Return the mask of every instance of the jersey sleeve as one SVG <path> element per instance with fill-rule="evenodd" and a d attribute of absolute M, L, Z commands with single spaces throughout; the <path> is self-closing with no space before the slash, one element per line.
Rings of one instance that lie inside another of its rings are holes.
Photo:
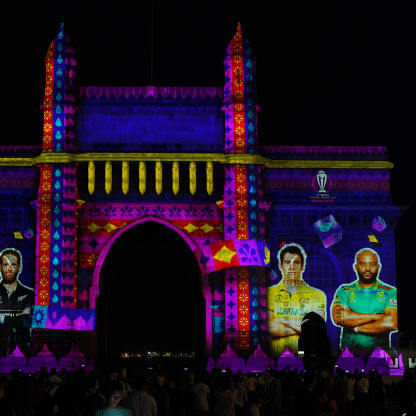
<path fill-rule="evenodd" d="M 390 308 L 397 308 L 397 289 L 394 287 L 393 287 L 388 291 L 388 295 L 386 304 L 385 309 Z"/>
<path fill-rule="evenodd" d="M 35 303 L 35 294 L 34 290 L 30 289 L 27 289 L 27 295 L 24 300 L 23 303 L 23 309 L 27 308 L 31 308 L 32 311 Z"/>
<path fill-rule="evenodd" d="M 335 293 L 332 305 L 340 305 L 349 307 L 348 306 L 348 294 L 346 290 L 344 290 L 343 286 L 340 286 Z"/>
<path fill-rule="evenodd" d="M 275 286 L 270 286 L 272 287 L 267 288 L 267 309 L 273 312 L 274 312 L 274 306 L 275 290 Z"/>
<path fill-rule="evenodd" d="M 325 293 L 323 291 L 319 291 L 316 301 L 316 306 L 318 314 L 319 314 L 324 318 L 322 319 L 326 320 L 326 301 L 327 301 Z"/>

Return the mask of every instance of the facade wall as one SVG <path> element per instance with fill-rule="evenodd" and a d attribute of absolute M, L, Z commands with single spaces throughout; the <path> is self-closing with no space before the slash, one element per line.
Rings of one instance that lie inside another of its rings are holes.
<path fill-rule="evenodd" d="M 352 266 L 355 253 L 364 246 L 378 251 L 382 264 L 381 280 L 395 287 L 394 230 L 399 214 L 390 201 L 390 170 L 385 147 L 290 147 L 260 148 L 257 133 L 257 102 L 255 86 L 255 57 L 239 26 L 226 51 L 224 89 L 195 87 L 77 87 L 75 53 L 62 28 L 48 50 L 44 108 L 44 135 L 41 149 L 12 154 L 3 151 L 0 183 L 1 247 L 15 247 L 23 253 L 24 262 L 23 283 L 35 288 L 36 300 L 33 310 L 32 329 L 90 331 L 95 329 L 95 301 L 99 291 L 99 271 L 113 240 L 126 228 L 147 220 L 160 221 L 184 236 L 199 263 L 206 306 L 207 354 L 218 354 L 229 344 L 245 356 L 260 345 L 265 352 L 276 354 L 269 348 L 268 287 L 278 284 L 280 277 L 277 255 L 280 247 L 292 242 L 302 246 L 309 257 L 303 280 L 326 294 L 325 314 L 328 334 L 336 350 L 340 329 L 330 321 L 330 304 L 338 287 L 355 279 Z"/>

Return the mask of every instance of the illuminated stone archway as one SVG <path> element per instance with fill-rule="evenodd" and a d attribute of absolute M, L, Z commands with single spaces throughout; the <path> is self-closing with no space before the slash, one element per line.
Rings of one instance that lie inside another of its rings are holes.
<path fill-rule="evenodd" d="M 90 290 L 90 307 L 95 310 L 96 306 L 96 300 L 99 295 L 100 275 L 105 261 L 111 249 L 116 241 L 129 230 L 142 224 L 151 222 L 160 224 L 177 233 L 185 242 L 195 257 L 199 267 L 198 256 L 199 247 L 190 237 L 176 226 L 168 221 L 159 218 L 147 217 L 133 221 L 124 227 L 118 230 L 106 243 L 99 254 L 93 270 L 92 283 Z M 211 328 L 212 324 L 212 320 L 209 306 L 211 305 L 211 292 L 208 281 L 208 277 L 199 266 L 201 277 L 201 284 L 202 294 L 205 300 L 205 315 L 206 319 L 205 326 L 205 335 L 207 347 L 209 349 L 212 343 L 212 333 Z"/>
<path fill-rule="evenodd" d="M 0 166 L 2 174 L 2 247 L 21 247 L 24 265 L 23 283 L 35 289 L 32 329 L 46 330 L 95 331 L 95 302 L 98 294 L 101 267 L 113 243 L 127 230 L 146 221 L 158 222 L 179 234 L 187 243 L 199 263 L 202 279 L 202 290 L 206 303 L 206 343 L 208 354 L 220 350 L 227 342 L 245 355 L 257 346 L 268 347 L 267 288 L 280 280 L 276 255 L 285 241 L 300 244 L 309 254 L 306 282 L 327 293 L 327 317 L 332 299 L 338 287 L 355 279 L 350 263 L 358 249 L 375 245 L 383 262 L 383 282 L 396 286 L 395 227 L 401 212 L 391 204 L 390 171 L 393 166 L 388 160 L 387 148 L 380 146 L 285 146 L 260 147 L 257 129 L 256 60 L 251 46 L 239 26 L 226 51 L 224 64 L 225 80 L 223 87 L 99 87 L 77 86 L 77 60 L 74 49 L 62 26 L 47 52 L 44 111 L 44 133 L 41 147 L 1 149 Z M 328 253 L 332 253 L 336 268 L 326 268 Z M 332 325 L 334 345 L 338 343 L 339 328 Z M 317 224 L 329 224 L 333 224 L 324 232 Z M 267 274 L 267 266 L 274 268 L 277 273 Z M 332 239 L 334 248 L 323 243 Z"/>

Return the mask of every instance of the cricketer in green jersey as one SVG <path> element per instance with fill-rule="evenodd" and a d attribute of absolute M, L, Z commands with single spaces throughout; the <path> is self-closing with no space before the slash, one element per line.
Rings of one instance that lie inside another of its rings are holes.
<path fill-rule="evenodd" d="M 341 327 L 340 345 L 342 350 L 346 347 L 357 356 L 369 356 L 376 346 L 386 349 L 390 347 L 390 334 L 398 329 L 397 300 L 397 292 L 396 288 L 383 282 L 378 279 L 382 266 L 378 253 L 370 248 L 363 248 L 356 253 L 353 268 L 357 276 L 357 280 L 349 284 L 341 285 L 335 293 L 331 308 L 331 315 L 334 325 Z"/>

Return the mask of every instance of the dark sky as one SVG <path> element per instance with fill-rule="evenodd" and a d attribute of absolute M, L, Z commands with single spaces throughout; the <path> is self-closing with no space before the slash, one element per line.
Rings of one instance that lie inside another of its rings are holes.
<path fill-rule="evenodd" d="M 223 57 L 225 48 L 235 32 L 238 20 L 242 23 L 243 33 L 250 40 L 257 58 L 258 101 L 262 109 L 259 118 L 259 140 L 262 145 L 387 145 L 390 159 L 395 165 L 392 174 L 392 196 L 396 205 L 409 206 L 415 199 L 414 153 L 410 150 L 416 135 L 416 68 L 415 53 L 416 29 L 415 20 L 416 4 L 411 2 L 395 2 L 388 6 L 362 1 L 346 6 L 324 2 L 230 2 L 213 0 L 207 1 L 107 1 L 74 0 L 70 1 L 50 1 L 14 2 L 2 7 L 3 19 L 12 23 L 2 28 L 3 96 L 5 108 L 2 112 L 4 131 L 10 126 L 10 132 L 2 135 L 1 144 L 41 144 L 40 104 L 43 98 L 44 68 L 43 60 L 49 45 L 63 22 L 78 54 L 80 85 L 176 85 L 223 86 Z M 402 277 L 414 288 L 415 271 L 409 266 L 416 221 L 414 207 L 404 215 L 399 229 L 397 257 L 403 268 Z M 154 9 L 152 30 L 152 4 Z"/>
<path fill-rule="evenodd" d="M 299 2 L 291 6 L 275 1 L 274 10 L 256 3 L 212 1 L 208 2 L 153 0 L 153 43 L 152 38 L 152 1 L 74 1 L 32 1 L 25 7 L 8 5 L 4 14 L 15 24 L 2 29 L 3 63 L 7 76 L 4 80 L 7 101 L 6 121 L 17 114 L 20 122 L 12 136 L 4 137 L 5 143 L 40 144 L 41 131 L 39 105 L 42 100 L 45 71 L 43 62 L 48 46 L 59 30 L 59 25 L 62 20 L 78 54 L 80 85 L 184 85 L 223 86 L 223 57 L 226 46 L 235 32 L 237 22 L 241 21 L 244 35 L 250 40 L 257 57 L 258 100 L 262 110 L 259 117 L 259 139 L 262 144 L 355 145 L 388 145 L 391 162 L 395 162 L 393 195 L 396 203 L 406 205 L 410 203 L 412 193 L 406 183 L 412 175 L 411 163 L 413 156 L 408 150 L 416 135 L 415 113 L 416 71 L 414 44 L 416 39 L 415 8 L 399 3 L 394 7 L 371 6 L 366 2 L 347 7 L 310 4 Z"/>

